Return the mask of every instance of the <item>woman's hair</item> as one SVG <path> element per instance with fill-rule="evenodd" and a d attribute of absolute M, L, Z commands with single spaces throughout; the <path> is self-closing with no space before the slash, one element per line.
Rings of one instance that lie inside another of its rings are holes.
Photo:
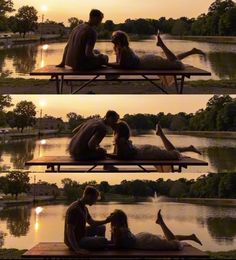
<path fill-rule="evenodd" d="M 119 228 L 121 227 L 128 228 L 128 218 L 125 212 L 121 210 L 115 210 L 112 215 L 111 222 L 111 226 L 114 227 L 119 227 Z"/>
<path fill-rule="evenodd" d="M 122 47 L 129 47 L 129 38 L 127 34 L 125 32 L 121 31 L 115 31 L 112 35 L 112 40 L 111 40 L 113 44 L 117 45 L 118 44 Z"/>
<path fill-rule="evenodd" d="M 115 133 L 115 138 L 116 140 L 122 138 L 127 139 L 125 140 L 129 140 L 131 133 L 131 131 L 128 124 L 126 122 L 122 121 L 121 121 L 117 123 L 115 128 L 114 135 Z"/>

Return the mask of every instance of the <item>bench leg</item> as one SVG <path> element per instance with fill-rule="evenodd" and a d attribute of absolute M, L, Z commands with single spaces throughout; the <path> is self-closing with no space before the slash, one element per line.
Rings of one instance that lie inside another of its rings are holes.
<path fill-rule="evenodd" d="M 142 75 L 142 77 L 148 81 L 153 85 L 161 90 L 163 93 L 167 94 L 169 93 L 160 86 L 161 85 L 156 84 L 153 80 L 149 79 L 146 75 Z"/>
<path fill-rule="evenodd" d="M 92 172 L 97 166 L 98 165 L 94 165 L 94 166 L 90 168 L 87 172 Z"/>
<path fill-rule="evenodd" d="M 100 75 L 96 75 L 95 77 L 81 85 L 78 89 L 72 92 L 71 94 L 76 94 L 84 88 L 86 87 L 96 80 Z"/>
<path fill-rule="evenodd" d="M 149 173 L 150 172 L 141 165 L 136 165 L 143 170 L 143 172 Z"/>
<path fill-rule="evenodd" d="M 60 85 L 59 89 L 60 93 L 58 94 L 63 94 L 64 80 L 64 75 L 61 75 Z"/>
<path fill-rule="evenodd" d="M 175 76 L 175 83 L 176 93 L 179 94 L 183 94 L 183 90 L 185 81 L 185 76 L 183 76 L 185 75 L 181 76 L 181 78 L 177 78 L 177 76 Z M 180 80 L 180 84 L 179 82 Z"/>
<path fill-rule="evenodd" d="M 56 77 L 55 75 L 56 86 L 56 90 L 57 94 L 60 94 L 60 80 L 58 74 Z"/>
<path fill-rule="evenodd" d="M 179 94 L 183 94 L 183 90 L 185 81 L 185 77 L 184 74 L 181 78 L 180 89 L 179 90 Z"/>

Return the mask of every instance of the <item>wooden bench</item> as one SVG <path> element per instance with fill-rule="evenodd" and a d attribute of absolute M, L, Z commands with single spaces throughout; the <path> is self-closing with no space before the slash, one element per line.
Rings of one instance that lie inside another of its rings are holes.
<path fill-rule="evenodd" d="M 27 259 L 35 259 L 39 258 L 44 259 L 67 259 L 65 258 L 78 259 L 128 259 L 161 259 L 165 258 L 176 259 L 208 259 L 209 257 L 207 254 L 187 244 L 184 246 L 183 250 L 179 251 L 144 251 L 138 250 L 126 251 L 118 250 L 120 251 L 112 250 L 107 250 L 94 252 L 89 252 L 89 254 L 85 256 L 81 256 L 77 255 L 72 251 L 71 251 L 62 243 L 40 243 L 34 247 L 30 250 L 23 254 L 22 258 Z"/>
<path fill-rule="evenodd" d="M 87 161 L 89 160 L 81 161 L 74 161 L 71 157 L 67 156 L 45 156 L 30 161 L 25 163 L 26 166 L 46 166 L 47 168 L 46 172 L 53 172 L 51 173 L 60 172 L 66 172 L 70 173 L 74 172 L 79 173 L 93 172 L 94 173 L 105 172 L 101 166 L 109 166 L 113 165 L 115 166 L 119 166 L 119 172 L 126 173 L 130 173 L 134 172 L 136 173 L 140 172 L 144 172 L 148 173 L 161 171 L 159 172 L 182 172 L 182 168 L 186 168 L 189 166 L 206 166 L 209 164 L 206 162 L 188 157 L 185 157 L 180 160 L 172 161 L 142 160 L 119 160 L 109 159 L 97 161 Z M 70 166 L 75 166 L 75 169 L 61 168 L 64 167 L 68 167 Z M 122 168 L 125 166 L 130 168 Z M 115 172 L 110 170 L 107 172 Z M 88 166 L 85 168 L 81 167 Z"/>
<path fill-rule="evenodd" d="M 181 70 L 132 70 L 116 69 L 105 67 L 101 69 L 97 70 L 86 70 L 74 71 L 70 68 L 59 68 L 55 66 L 49 65 L 39 69 L 37 69 L 30 73 L 31 76 L 50 76 L 52 81 L 53 79 L 56 83 L 56 88 L 57 94 L 63 94 L 64 82 L 76 82 L 74 81 L 83 82 L 75 91 L 71 83 L 71 94 L 75 94 L 92 83 L 100 81 L 148 81 L 156 87 L 160 89 L 163 93 L 168 94 L 167 90 L 164 88 L 167 86 L 162 86 L 156 82 L 159 78 L 159 76 L 175 76 L 175 86 L 177 94 L 182 94 L 184 86 L 185 78 L 189 78 L 192 76 L 211 76 L 211 73 L 206 71 L 189 65 L 185 65 L 185 69 Z M 111 80 L 106 79 L 107 76 L 111 78 L 118 75 L 122 76 L 117 79 L 109 79 Z M 130 76 L 134 76 L 134 78 L 130 78 Z"/>

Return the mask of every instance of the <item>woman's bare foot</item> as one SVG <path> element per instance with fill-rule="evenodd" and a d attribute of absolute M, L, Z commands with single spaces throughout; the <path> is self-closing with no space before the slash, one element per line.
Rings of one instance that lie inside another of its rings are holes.
<path fill-rule="evenodd" d="M 191 240 L 201 245 L 202 245 L 202 243 L 198 237 L 194 234 L 191 235 Z"/>
<path fill-rule="evenodd" d="M 162 47 L 164 44 L 162 39 L 159 33 L 157 35 L 157 41 L 156 45 L 160 47 Z"/>
<path fill-rule="evenodd" d="M 156 135 L 160 136 L 161 135 L 163 134 L 163 131 L 159 123 L 156 125 Z"/>
<path fill-rule="evenodd" d="M 192 145 L 188 148 L 190 148 L 190 151 L 196 153 L 200 155 L 202 154 L 197 148 Z"/>
<path fill-rule="evenodd" d="M 159 225 L 163 222 L 163 219 L 161 213 L 161 208 L 158 212 L 157 217 L 156 224 L 160 224 Z"/>
<path fill-rule="evenodd" d="M 195 48 L 193 48 L 192 51 L 193 54 L 198 54 L 204 56 L 206 56 L 206 53 L 199 49 Z"/>

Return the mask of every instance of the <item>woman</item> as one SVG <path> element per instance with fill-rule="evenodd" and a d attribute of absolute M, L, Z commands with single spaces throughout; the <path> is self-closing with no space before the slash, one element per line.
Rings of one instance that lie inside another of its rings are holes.
<path fill-rule="evenodd" d="M 162 149 L 157 146 L 153 145 L 133 145 L 130 139 L 130 135 L 131 131 L 127 123 L 121 120 L 115 127 L 114 138 L 114 152 L 115 156 L 119 159 L 129 159 L 152 160 L 177 160 L 181 158 L 181 153 L 186 152 L 193 152 L 198 154 L 202 154 L 193 146 L 177 148 L 171 143 L 165 135 L 160 125 L 157 123 L 156 129 L 156 133 L 161 139 L 164 145 L 165 149 Z"/>
<path fill-rule="evenodd" d="M 206 54 L 202 51 L 195 48 L 187 52 L 180 54 L 176 56 L 173 52 L 172 53 L 164 43 L 159 34 L 157 36 L 157 46 L 162 49 L 167 58 L 166 60 L 160 56 L 156 55 L 146 55 L 138 56 L 129 46 L 129 40 L 128 36 L 125 32 L 121 31 L 115 31 L 112 36 L 112 42 L 114 45 L 114 50 L 116 54 L 116 63 L 109 63 L 109 65 L 113 67 L 117 67 L 125 69 L 160 69 L 158 70 L 165 69 L 183 69 L 184 65 L 182 64 L 181 60 L 191 55 L 197 54 L 204 55 Z"/>
<path fill-rule="evenodd" d="M 158 235 L 145 232 L 139 233 L 135 235 L 131 232 L 128 226 L 128 219 L 126 214 L 121 210 L 115 210 L 111 217 L 111 242 L 116 248 L 121 249 L 136 249 L 145 250 L 168 251 L 172 251 L 181 250 L 183 245 L 179 241 L 193 241 L 201 245 L 202 245 L 201 241 L 197 237 L 195 234 L 189 235 L 174 235 L 170 229 L 168 228 L 163 219 L 161 213 L 160 209 L 157 216 L 156 224 L 159 224 L 164 234 L 164 237 Z"/>

